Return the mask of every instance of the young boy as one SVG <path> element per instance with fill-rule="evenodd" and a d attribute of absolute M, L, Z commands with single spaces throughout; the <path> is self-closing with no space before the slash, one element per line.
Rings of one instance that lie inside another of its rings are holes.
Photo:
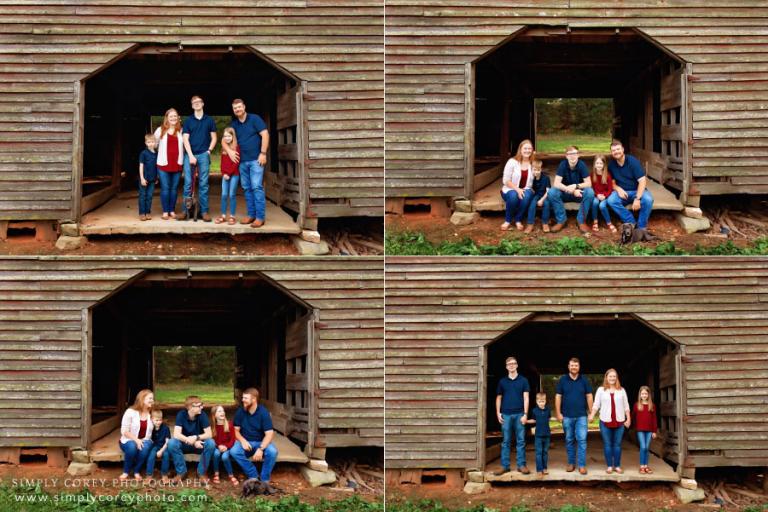
<path fill-rule="evenodd" d="M 532 161 L 532 167 L 534 175 L 534 180 L 532 186 L 534 196 L 530 202 L 527 213 L 528 215 L 525 233 L 529 233 L 533 231 L 535 220 L 535 215 L 537 206 L 542 208 L 541 220 L 542 222 L 542 228 L 544 232 L 550 232 L 549 220 L 550 216 L 550 203 L 548 197 L 549 190 L 552 186 L 548 175 L 542 173 L 542 161 L 537 159 Z"/>
<path fill-rule="evenodd" d="M 162 410 L 152 410 L 151 417 L 154 428 L 152 434 L 152 438 L 153 446 L 147 458 L 146 475 L 146 479 L 151 479 L 154 469 L 156 458 L 161 458 L 161 470 L 162 482 L 166 485 L 169 481 L 168 476 L 170 460 L 169 454 L 167 450 L 167 444 L 170 438 L 170 429 L 163 421 L 163 414 Z"/>
<path fill-rule="evenodd" d="M 532 418 L 527 421 L 528 424 L 535 424 L 535 440 L 536 470 L 540 478 L 548 474 L 547 465 L 548 467 L 548 453 L 550 444 L 551 432 L 549 422 L 551 415 L 550 409 L 546 404 L 546 393 L 536 393 L 536 400 L 537 407 L 533 408 L 532 414 Z"/>
<path fill-rule="evenodd" d="M 151 208 L 154 186 L 158 176 L 157 167 L 157 156 L 155 149 L 157 145 L 157 141 L 154 134 L 146 134 L 144 138 L 146 148 L 141 153 L 139 159 L 139 212 L 140 220 L 145 221 L 151 219 Z"/>

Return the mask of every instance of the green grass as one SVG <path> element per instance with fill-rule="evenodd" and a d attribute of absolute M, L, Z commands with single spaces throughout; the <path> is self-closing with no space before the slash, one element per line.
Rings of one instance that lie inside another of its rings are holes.
<path fill-rule="evenodd" d="M 582 153 L 587 152 L 609 154 L 611 137 L 610 134 L 600 135 L 559 133 L 557 134 L 541 134 L 536 136 L 536 151 L 544 153 L 560 153 L 564 154 L 567 146 L 573 145 L 577 146 Z"/>
<path fill-rule="evenodd" d="M 225 405 L 234 403 L 233 384 L 207 384 L 177 383 L 175 384 L 156 384 L 155 389 L 155 401 L 167 404 L 183 404 L 187 396 L 194 395 L 200 396 L 204 403 L 206 409 L 215 404 L 221 404 Z"/>
<path fill-rule="evenodd" d="M 662 242 L 655 246 L 636 244 L 624 246 L 608 243 L 593 246 L 582 237 L 564 237 L 559 239 L 539 241 L 538 243 L 528 243 L 513 239 L 503 239 L 496 245 L 477 245 L 469 236 L 458 242 L 446 241 L 433 245 L 422 232 L 405 232 L 387 233 L 385 241 L 385 253 L 390 256 L 437 255 L 441 256 L 460 255 L 539 255 L 591 255 L 614 256 L 627 255 L 652 256 L 689 255 L 768 255 L 768 237 L 759 238 L 745 247 L 740 247 L 729 241 L 713 246 L 705 247 L 698 245 L 692 250 L 686 250 L 676 247 L 673 242 Z"/>

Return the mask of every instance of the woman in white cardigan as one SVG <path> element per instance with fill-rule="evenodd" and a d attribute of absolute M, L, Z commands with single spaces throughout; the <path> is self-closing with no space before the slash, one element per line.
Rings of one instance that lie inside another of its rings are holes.
<path fill-rule="evenodd" d="M 172 108 L 166 111 L 162 125 L 155 130 L 154 135 L 158 142 L 157 165 L 161 189 L 160 194 L 163 213 L 162 217 L 165 221 L 171 218 L 175 218 L 175 207 L 177 199 L 177 192 L 180 179 L 183 161 L 183 142 L 180 118 L 176 110 Z"/>
<path fill-rule="evenodd" d="M 614 471 L 619 474 L 623 473 L 621 466 L 621 445 L 624 429 L 630 427 L 631 421 L 629 401 L 625 389 L 621 387 L 616 369 L 610 369 L 605 373 L 603 385 L 598 388 L 594 399 L 592 411 L 589 416 L 590 423 L 595 414 L 599 412 L 601 434 L 604 446 L 604 453 L 607 467 L 606 473 L 610 474 Z"/>
<path fill-rule="evenodd" d="M 521 142 L 514 157 L 509 159 L 504 167 L 501 195 L 505 203 L 505 221 L 501 226 L 501 230 L 508 230 L 513 219 L 518 230 L 523 230 L 522 217 L 527 212 L 529 204 L 533 196 L 532 184 L 534 179 L 533 175 L 532 162 L 534 158 L 534 151 L 532 142 L 527 139 Z"/>
<path fill-rule="evenodd" d="M 140 470 L 152 448 L 151 436 L 153 429 L 153 424 L 151 420 L 151 412 L 154 401 L 154 396 L 152 390 L 144 389 L 137 394 L 134 404 L 124 412 L 121 423 L 121 435 L 119 444 L 124 456 L 123 472 L 120 476 L 119 480 L 126 480 L 132 471 L 136 480 L 141 480 Z"/>

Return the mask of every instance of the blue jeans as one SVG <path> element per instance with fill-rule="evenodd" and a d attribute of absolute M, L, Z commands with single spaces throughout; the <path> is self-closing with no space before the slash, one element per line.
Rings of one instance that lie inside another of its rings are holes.
<path fill-rule="evenodd" d="M 593 221 L 598 221 L 598 210 L 605 220 L 606 224 L 611 224 L 611 220 L 610 215 L 608 208 L 608 204 L 607 199 L 601 201 L 595 196 L 592 201 L 591 214 Z"/>
<path fill-rule="evenodd" d="M 549 191 L 549 198 L 557 224 L 565 224 L 567 217 L 564 202 L 574 202 L 581 203 L 577 215 L 577 222 L 584 225 L 588 210 L 591 206 L 594 198 L 594 191 L 591 187 L 582 189 L 582 197 L 580 198 L 574 195 L 560 190 L 553 187 Z"/>
<path fill-rule="evenodd" d="M 633 212 L 627 209 L 626 205 L 631 204 L 637 195 L 637 191 L 631 191 L 627 190 L 628 199 L 621 199 L 616 191 L 612 192 L 606 201 L 611 208 L 619 217 L 623 223 L 635 224 L 635 218 Z M 646 188 L 640 200 L 641 205 L 637 221 L 637 227 L 641 229 L 647 228 L 648 221 L 652 210 L 654 200 L 650 192 Z"/>
<path fill-rule="evenodd" d="M 170 456 L 173 462 L 177 476 L 184 476 L 187 471 L 186 462 L 184 458 L 184 453 L 196 453 L 200 455 L 197 471 L 199 476 L 203 476 L 206 474 L 208 465 L 216 448 L 215 442 L 211 439 L 207 439 L 203 441 L 204 445 L 202 449 L 198 449 L 177 439 L 171 439 L 168 443 L 167 451 L 170 452 Z"/>
<path fill-rule="evenodd" d="M 139 191 L 138 206 L 140 215 L 147 214 L 151 214 L 151 209 L 155 184 L 154 180 L 147 182 L 147 186 L 143 186 L 139 182 Z"/>
<path fill-rule="evenodd" d="M 273 468 L 277 460 L 278 451 L 273 442 L 269 444 L 263 454 L 262 468 L 259 476 L 254 464 L 250 459 L 254 454 L 261 441 L 249 440 L 248 441 L 253 449 L 246 451 L 238 440 L 229 451 L 231 458 L 235 460 L 248 478 L 258 478 L 264 482 L 269 482 Z"/>
<path fill-rule="evenodd" d="M 623 425 L 613 428 L 606 427 L 602 421 L 600 421 L 600 430 L 603 442 L 604 452 L 607 467 L 621 467 L 621 443 L 625 427 Z"/>
<path fill-rule="evenodd" d="M 539 437 L 538 435 L 535 439 L 536 470 L 538 473 L 548 468 L 548 454 L 550 443 L 550 436 L 545 436 Z"/>
<path fill-rule="evenodd" d="M 123 472 L 130 475 L 131 474 L 139 473 L 147 458 L 153 445 L 150 441 L 144 441 L 142 450 L 138 450 L 136 443 L 130 439 L 127 443 L 118 442 L 124 455 Z"/>
<path fill-rule="evenodd" d="M 516 441 L 516 464 L 518 468 L 526 465 L 525 446 L 525 426 L 519 422 L 524 413 L 512 414 L 506 414 L 502 413 L 503 422 L 502 429 L 503 438 L 501 452 L 501 465 L 507 471 L 510 467 L 510 459 L 512 435 L 514 430 Z"/>
<path fill-rule="evenodd" d="M 163 213 L 169 213 L 174 212 L 177 199 L 177 191 L 181 173 L 177 172 L 167 172 L 160 170 L 158 172 L 161 188 L 160 196 Z"/>
<path fill-rule="evenodd" d="M 528 208 L 527 223 L 529 225 L 533 225 L 535 221 L 535 215 L 537 207 L 537 202 L 540 198 L 537 199 L 535 196 L 531 200 Z M 544 201 L 542 207 L 541 206 L 542 211 L 541 218 L 542 224 L 545 225 L 548 223 L 550 216 L 550 210 L 551 208 L 548 196 Z"/>
<path fill-rule="evenodd" d="M 210 155 L 206 152 L 194 155 L 197 160 L 198 172 L 198 201 L 200 213 L 204 214 L 209 212 L 209 202 L 208 198 L 209 186 Z M 183 197 L 186 199 L 192 197 L 192 167 L 190 163 L 189 156 L 185 152 L 183 162 L 184 182 Z M 184 212 L 187 212 L 185 203 Z"/>
<path fill-rule="evenodd" d="M 521 200 L 518 195 L 513 189 L 506 192 L 501 192 L 501 196 L 505 203 L 505 222 L 510 223 L 514 220 L 514 222 L 521 222 L 524 214 L 528 212 L 529 203 L 533 197 L 533 191 L 530 189 L 524 189 L 524 194 Z"/>
<path fill-rule="evenodd" d="M 249 161 L 241 161 L 239 165 L 239 171 L 246 201 L 248 217 L 258 220 L 265 220 L 266 199 L 263 184 L 264 167 L 260 165 L 256 159 Z"/>
<path fill-rule="evenodd" d="M 640 453 L 639 457 L 640 459 L 640 465 L 644 466 L 648 465 L 649 457 L 649 448 L 652 437 L 652 432 L 638 431 L 637 434 L 637 438 L 639 443 Z"/>
<path fill-rule="evenodd" d="M 233 175 L 227 180 L 222 177 L 221 213 L 222 216 L 226 214 L 227 210 L 227 203 L 229 203 L 230 213 L 233 217 L 236 212 L 236 193 L 240 178 L 239 175 Z"/>
<path fill-rule="evenodd" d="M 151 476 L 153 474 L 156 461 L 157 457 L 156 456 L 160 448 L 153 446 L 149 453 L 147 459 L 146 468 L 146 472 L 147 476 Z M 169 451 L 166 447 L 161 456 L 161 475 L 165 476 L 169 473 L 170 460 L 170 456 Z"/>
<path fill-rule="evenodd" d="M 233 470 L 231 460 L 231 454 L 229 450 L 222 453 L 217 447 L 213 454 L 213 469 L 214 473 L 219 473 L 219 467 L 220 463 L 223 463 L 225 469 L 230 477 L 233 475 Z"/>
<path fill-rule="evenodd" d="M 569 465 L 574 465 L 578 458 L 578 468 L 586 467 L 586 450 L 588 423 L 586 415 L 579 417 L 563 417 L 563 427 L 565 434 L 567 460 Z"/>

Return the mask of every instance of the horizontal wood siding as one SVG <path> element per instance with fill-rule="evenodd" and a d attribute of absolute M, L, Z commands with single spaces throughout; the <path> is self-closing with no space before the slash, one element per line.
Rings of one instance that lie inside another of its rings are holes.
<path fill-rule="evenodd" d="M 583 314 L 594 313 L 633 313 L 681 345 L 686 402 L 684 423 L 689 453 L 713 451 L 713 455 L 691 457 L 697 465 L 764 465 L 768 441 L 768 276 L 767 258 L 601 258 L 597 257 L 485 258 L 419 258 L 389 257 L 386 266 L 386 459 L 388 468 L 448 467 L 465 469 L 477 465 L 478 402 L 478 381 L 480 377 L 480 349 L 530 314 L 544 312 Z"/>
<path fill-rule="evenodd" d="M 500 0 L 388 0 L 386 10 L 386 82 L 387 196 L 443 196 L 464 194 L 465 168 L 464 141 L 465 103 L 465 64 L 477 60 L 526 25 L 557 25 L 583 28 L 634 27 L 692 65 L 692 194 L 767 193 L 768 185 L 768 83 L 768 2 L 717 0 L 622 1 L 618 7 L 606 7 L 606 2 L 587 0 L 504 1 Z"/>
<path fill-rule="evenodd" d="M 383 445 L 383 258 L 224 258 L 218 257 L 176 258 L 0 257 L 0 414 L 4 424 L 0 432 L 0 446 L 76 446 L 81 442 L 82 418 L 81 387 L 84 310 L 106 297 L 135 277 L 153 269 L 202 271 L 259 271 L 318 311 L 317 338 L 317 421 L 320 441 L 328 446 Z"/>
<path fill-rule="evenodd" d="M 73 173 L 72 154 L 76 83 L 136 44 L 227 45 L 248 45 L 307 83 L 309 198 L 315 201 L 309 213 L 320 216 L 383 215 L 383 99 L 384 93 L 383 0 L 228 1 L 214 0 L 195 5 L 177 0 L 162 4 L 147 0 L 105 0 L 100 2 L 3 0 L 0 7 L 0 219 L 73 219 Z"/>

